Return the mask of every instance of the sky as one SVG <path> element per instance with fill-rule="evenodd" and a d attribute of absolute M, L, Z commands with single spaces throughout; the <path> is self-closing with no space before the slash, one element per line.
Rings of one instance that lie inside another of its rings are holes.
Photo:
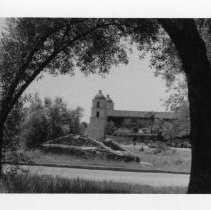
<path fill-rule="evenodd" d="M 69 108 L 75 108 L 78 106 L 84 108 L 84 114 L 83 121 L 89 122 L 90 113 L 91 113 L 92 100 L 100 89 L 106 97 L 108 93 L 114 102 L 114 108 L 120 110 L 149 111 L 166 111 L 162 105 L 164 103 L 160 100 L 167 97 L 165 82 L 164 80 L 158 77 L 154 77 L 153 71 L 149 66 L 149 56 L 142 60 L 140 60 L 136 51 L 129 57 L 129 65 L 122 65 L 112 68 L 110 74 L 103 78 L 97 75 L 84 76 L 80 71 L 76 71 L 76 75 L 72 77 L 68 75 L 54 77 L 50 75 L 46 75 L 43 79 L 33 82 L 28 88 L 25 93 L 35 94 L 37 91 L 42 99 L 46 96 L 53 98 L 57 96 L 62 97 L 67 104 Z"/>

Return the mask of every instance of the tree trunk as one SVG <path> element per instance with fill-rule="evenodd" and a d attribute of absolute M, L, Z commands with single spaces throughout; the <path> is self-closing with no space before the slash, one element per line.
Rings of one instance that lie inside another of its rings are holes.
<path fill-rule="evenodd" d="M 2 157 L 3 158 L 2 156 L 3 152 L 3 146 L 4 132 L 4 126 L 2 125 L 0 125 L 0 178 L 3 174 Z"/>
<path fill-rule="evenodd" d="M 211 70 L 206 50 L 206 46 L 197 29 L 195 21 L 191 19 L 160 19 L 159 21 L 174 43 L 182 62 L 188 83 L 188 92 L 189 96 L 191 129 L 192 161 L 190 179 L 188 193 L 211 193 Z"/>
<path fill-rule="evenodd" d="M 189 186 L 188 193 L 211 193 L 211 78 L 207 77 L 206 80 L 200 82 L 201 84 L 196 87 L 193 82 L 196 79 L 192 78 L 193 79 L 189 78 L 189 95 L 190 107 L 191 129 L 191 134 L 192 156 L 192 160 L 190 181 Z"/>

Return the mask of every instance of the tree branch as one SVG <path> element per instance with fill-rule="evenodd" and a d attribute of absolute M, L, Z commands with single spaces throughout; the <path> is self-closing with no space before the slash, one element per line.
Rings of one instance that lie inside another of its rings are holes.
<path fill-rule="evenodd" d="M 2 109 L 3 109 L 8 106 L 8 101 L 12 98 L 16 88 L 18 84 L 25 72 L 30 62 L 31 62 L 34 55 L 40 48 L 40 47 L 45 41 L 50 36 L 54 33 L 60 30 L 61 30 L 62 27 L 69 25 L 68 27 L 70 28 L 71 26 L 82 23 L 86 21 L 86 19 L 79 19 L 81 20 L 75 19 L 77 20 L 69 21 L 63 26 L 60 26 L 53 29 L 55 30 L 52 30 L 44 35 L 43 37 L 39 38 L 39 39 L 33 50 L 30 51 L 27 57 L 25 62 L 20 68 L 17 74 L 16 73 L 16 77 L 13 82 L 10 86 L 10 88 L 6 97 L 2 101 Z"/>
<path fill-rule="evenodd" d="M 173 20 L 169 19 L 158 19 L 158 20 L 164 29 L 170 37 L 174 44 L 182 61 L 184 69 L 186 74 L 200 72 L 202 71 L 210 72 L 209 66 L 209 62 L 206 53 L 206 46 L 204 42 L 199 34 L 195 21 L 192 19 L 177 19 Z M 195 63 L 198 63 L 198 66 L 195 65 Z M 202 76 L 204 75 L 202 74 L 198 74 Z M 203 70 L 201 68 L 203 65 Z"/>
<path fill-rule="evenodd" d="M 73 44 L 77 41 L 91 33 L 99 29 L 100 28 L 109 26 L 111 24 L 102 24 L 101 26 L 97 26 L 88 31 L 81 34 L 77 36 L 61 48 L 58 50 L 53 52 L 40 66 L 29 78 L 22 86 L 16 94 L 11 100 L 9 104 L 7 102 L 7 108 L 3 107 L 3 111 L 4 110 L 1 117 L 1 121 L 4 122 L 13 107 L 22 94 L 30 84 L 40 73 L 54 58 L 66 48 Z"/>

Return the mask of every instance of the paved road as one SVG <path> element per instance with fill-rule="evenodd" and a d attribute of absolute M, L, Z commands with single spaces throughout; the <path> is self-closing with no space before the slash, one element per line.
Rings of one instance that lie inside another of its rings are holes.
<path fill-rule="evenodd" d="M 33 166 L 20 166 L 26 169 L 28 168 L 31 172 L 31 173 L 43 175 L 47 175 L 58 176 L 68 178 L 76 178 L 78 177 L 91 180 L 95 180 L 104 181 L 102 180 L 111 181 L 115 181 L 127 183 L 139 184 L 143 185 L 160 186 L 188 186 L 189 176 L 190 175 L 176 174 L 153 173 L 131 172 L 116 171 L 100 170 L 79 169 L 69 168 L 57 168 L 53 167 Z"/>

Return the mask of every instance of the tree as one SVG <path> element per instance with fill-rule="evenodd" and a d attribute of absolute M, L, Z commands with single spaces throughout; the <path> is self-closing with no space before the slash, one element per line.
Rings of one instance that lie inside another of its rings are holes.
<path fill-rule="evenodd" d="M 166 100 L 164 105 L 165 105 L 167 111 L 171 111 L 177 113 L 177 120 L 174 120 L 174 124 L 173 129 L 175 130 L 175 134 L 178 136 L 189 136 L 190 134 L 190 121 L 189 108 L 187 84 L 184 77 L 182 76 L 172 84 L 169 86 L 168 91 L 171 92 L 167 100 Z"/>
<path fill-rule="evenodd" d="M 165 100 L 164 106 L 165 106 L 167 111 L 178 112 L 185 105 L 189 106 L 188 99 L 188 91 L 187 82 L 184 77 L 184 76 L 181 77 L 176 79 L 176 81 L 168 87 L 167 92 L 169 92 L 170 93 L 167 99 L 168 100 Z"/>
<path fill-rule="evenodd" d="M 63 135 L 64 133 L 63 129 L 62 124 L 68 123 L 69 125 L 71 122 L 71 116 L 70 112 L 67 108 L 67 104 L 65 103 L 64 102 L 62 98 L 58 97 L 56 97 L 52 103 L 52 100 L 45 98 L 45 106 L 43 107 L 45 114 L 46 112 L 47 129 L 47 139 L 50 140 L 54 139 Z M 46 104 L 46 101 L 51 102 Z"/>
<path fill-rule="evenodd" d="M 86 122 L 82 122 L 80 125 L 80 131 L 82 136 L 85 136 L 87 134 L 88 124 Z"/>
<path fill-rule="evenodd" d="M 84 109 L 80 107 L 76 107 L 76 109 L 71 112 L 71 119 L 73 132 L 71 133 L 75 134 L 79 134 L 81 133 L 80 122 L 80 121 L 83 116 Z"/>
<path fill-rule="evenodd" d="M 192 160 L 190 182 L 188 192 L 191 193 L 211 193 L 211 141 L 211 131 L 210 127 L 211 111 L 211 99 L 210 101 L 211 91 L 210 50 L 209 48 L 210 44 L 210 32 L 211 26 L 210 20 L 206 19 L 158 19 L 157 21 L 162 27 L 166 33 L 167 41 L 162 39 L 164 46 L 163 51 L 159 52 L 160 63 L 172 67 L 165 71 L 162 65 L 156 66 L 162 71 L 164 71 L 164 75 L 168 81 L 174 80 L 176 74 L 183 72 L 187 81 L 190 112 L 190 123 L 191 129 L 190 134 L 192 149 Z M 171 44 L 172 48 L 167 47 Z"/>
<path fill-rule="evenodd" d="M 164 122 L 164 121 L 158 118 L 159 119 L 155 119 L 152 125 L 151 129 L 152 133 L 153 133 L 157 134 L 162 135 L 162 129 Z"/>
<path fill-rule="evenodd" d="M 32 148 L 41 146 L 41 144 L 48 140 L 53 140 L 59 137 L 69 134 L 69 132 L 73 134 L 79 134 L 81 129 L 80 119 L 82 116 L 83 109 L 79 107 L 73 110 L 68 109 L 66 104 L 62 98 L 56 97 L 53 101 L 49 98 L 44 98 L 44 103 L 40 98 L 37 93 L 35 96 L 31 98 L 31 105 L 27 108 L 26 112 L 25 117 L 21 126 L 22 128 L 21 136 L 24 141 L 27 148 Z M 73 130 L 69 130 L 70 126 Z"/>
<path fill-rule="evenodd" d="M 28 114 L 23 124 L 22 135 L 22 139 L 23 137 L 25 145 L 28 149 L 29 148 L 39 147 L 42 143 L 46 141 L 48 133 L 47 130 L 48 126 L 47 125 L 47 121 L 45 117 L 45 112 L 44 114 L 43 110 L 35 110 L 33 111 L 28 113 Z"/>
<path fill-rule="evenodd" d="M 184 71 L 188 82 L 189 100 L 190 107 L 191 129 L 192 160 L 191 173 L 189 188 L 189 193 L 206 193 L 211 192 L 211 171 L 210 167 L 211 163 L 211 141 L 210 143 L 211 133 L 209 120 L 211 116 L 210 100 L 211 82 L 210 67 L 208 57 L 206 51 L 206 46 L 197 28 L 195 20 L 189 19 L 179 19 L 175 20 L 165 19 L 160 19 L 159 21 L 175 45 L 176 49 L 181 60 Z"/>
<path fill-rule="evenodd" d="M 24 146 L 28 147 L 26 148 L 31 148 L 38 147 L 47 139 L 48 133 L 48 127 L 47 122 L 46 111 L 43 106 L 42 100 L 40 99 L 38 94 L 33 95 L 35 96 L 30 98 L 31 103 L 29 107 L 26 109 L 25 114 L 21 127 L 21 138 L 22 138 L 24 142 Z"/>
<path fill-rule="evenodd" d="M 105 129 L 105 134 L 108 135 L 112 135 L 117 129 L 113 121 L 109 121 L 106 126 Z"/>
<path fill-rule="evenodd" d="M 127 55 L 124 45 L 124 41 L 129 41 L 136 44 L 141 53 L 141 58 L 144 52 L 149 51 L 157 55 L 156 43 L 165 46 L 158 57 L 165 65 L 158 65 L 158 69 L 162 70 L 164 66 L 174 68 L 164 69 L 164 75 L 168 81 L 174 80 L 174 76 L 179 72 L 184 72 L 188 86 L 188 94 L 190 110 L 191 137 L 192 153 L 192 161 L 190 181 L 188 192 L 193 193 L 211 193 L 211 131 L 210 127 L 211 111 L 211 78 L 208 47 L 206 45 L 210 43 L 210 21 L 205 19 L 92 19 L 31 19 L 8 19 L 8 31 L 3 35 L 1 42 L 0 61 L 0 74 L 2 81 L 2 85 L 4 90 L 0 115 L 0 152 L 2 148 L 3 132 L 5 122 L 12 108 L 29 84 L 43 72 L 47 71 L 53 74 L 65 73 L 73 74 L 76 67 L 86 73 L 92 72 L 102 74 L 108 72 L 111 66 L 120 63 L 127 63 Z"/>
<path fill-rule="evenodd" d="M 23 109 L 24 100 L 20 100 L 19 103 L 17 103 L 11 111 L 5 123 L 4 136 L 5 136 L 3 144 L 4 149 L 7 150 L 13 148 L 13 149 L 17 149 L 19 148 L 21 143 L 19 138 L 21 131 L 21 127 L 22 121 L 24 117 L 24 107 Z"/>
<path fill-rule="evenodd" d="M 165 140 L 172 140 L 172 138 L 176 136 L 176 134 L 175 123 L 173 122 L 164 122 L 162 128 L 162 135 Z"/>

